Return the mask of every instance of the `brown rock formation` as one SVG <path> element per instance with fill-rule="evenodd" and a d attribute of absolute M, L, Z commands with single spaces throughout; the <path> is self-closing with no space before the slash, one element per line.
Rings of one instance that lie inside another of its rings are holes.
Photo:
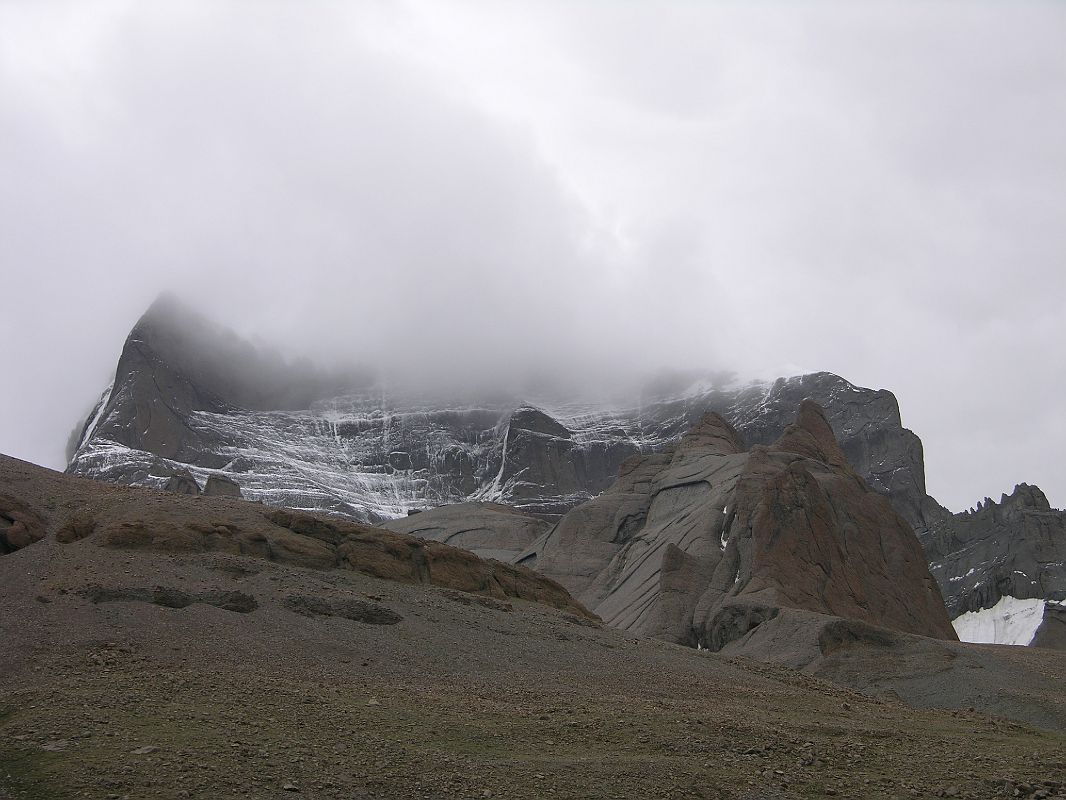
<path fill-rule="evenodd" d="M 546 538 L 535 555 L 536 568 L 561 582 L 607 622 L 627 630 L 717 650 L 788 608 L 841 617 L 911 633 L 948 639 L 956 639 L 942 600 L 911 527 L 849 467 L 820 406 L 806 400 L 795 421 L 771 447 L 756 447 L 745 453 L 734 430 L 718 415 L 707 415 L 682 439 L 675 453 L 638 458 L 628 463 L 614 486 L 598 498 L 571 511 Z"/>

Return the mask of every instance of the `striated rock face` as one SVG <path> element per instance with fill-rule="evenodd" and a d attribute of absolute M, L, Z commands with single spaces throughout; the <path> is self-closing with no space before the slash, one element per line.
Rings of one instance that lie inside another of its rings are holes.
<path fill-rule="evenodd" d="M 787 609 L 800 609 L 936 638 L 956 639 L 936 583 L 926 567 L 923 551 L 909 524 L 850 468 L 821 407 L 804 400 L 797 417 L 774 443 L 744 451 L 738 433 L 720 415 L 708 414 L 680 442 L 675 451 L 627 461 L 617 482 L 600 496 L 568 513 L 522 562 L 559 581 L 607 623 L 635 633 L 718 650 Z"/>
<path fill-rule="evenodd" d="M 1048 605 L 1048 601 L 1066 601 L 1066 512 L 1053 509 L 1040 488 L 1022 483 L 998 502 L 987 498 L 974 509 L 941 520 L 930 529 L 919 533 L 929 560 L 931 572 L 937 578 L 951 617 L 994 609 L 1004 598 L 1045 601 L 1044 618 L 1048 627 L 1047 635 L 1035 634 L 1033 644 L 1057 642 L 1062 636 L 1053 634 L 1061 624 L 1062 610 Z"/>
<path fill-rule="evenodd" d="M 510 562 L 526 550 L 552 526 L 541 519 L 520 513 L 509 507 L 497 504 L 469 502 L 444 506 L 386 522 L 382 527 L 428 540 L 440 542 L 468 550 L 481 557 Z"/>
<path fill-rule="evenodd" d="M 369 523 L 402 517 L 410 510 L 468 501 L 490 501 L 553 521 L 610 486 L 627 458 L 668 449 L 709 410 L 721 414 L 752 444 L 770 444 L 782 434 L 803 398 L 821 404 L 848 460 L 873 489 L 886 495 L 912 526 L 925 527 L 948 514 L 925 493 L 922 447 L 916 435 L 903 428 L 893 394 L 860 388 L 835 375 L 820 373 L 753 385 L 705 384 L 649 389 L 623 403 L 578 403 L 569 399 L 515 397 L 469 400 L 399 396 L 368 385 L 365 375 L 329 376 L 269 358 L 228 332 L 164 299 L 151 307 L 126 340 L 113 382 L 89 417 L 71 455 L 68 472 L 109 482 L 164 488 L 171 475 L 187 469 L 202 486 L 213 474 L 237 481 L 245 497 L 272 505 L 331 512 Z"/>

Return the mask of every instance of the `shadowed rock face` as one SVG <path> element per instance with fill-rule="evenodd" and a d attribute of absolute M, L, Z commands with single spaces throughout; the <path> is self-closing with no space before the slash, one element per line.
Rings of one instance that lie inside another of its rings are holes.
<path fill-rule="evenodd" d="M 925 494 L 921 441 L 902 426 L 892 393 L 858 388 L 836 375 L 821 373 L 748 386 L 650 388 L 620 407 L 574 402 L 574 398 L 544 398 L 537 408 L 521 397 L 468 400 L 396 397 L 368 385 L 365 376 L 325 376 L 308 367 L 284 364 L 166 299 L 154 304 L 130 333 L 119 361 L 115 381 L 88 418 L 72 452 L 68 472 L 110 482 L 163 488 L 170 476 L 187 469 L 202 487 L 212 475 L 224 475 L 239 482 L 245 497 L 272 505 L 327 511 L 369 523 L 400 517 L 410 510 L 474 500 L 501 503 L 552 521 L 612 485 L 625 459 L 669 448 L 709 410 L 721 414 L 752 444 L 770 444 L 781 435 L 802 399 L 810 398 L 821 404 L 847 458 L 873 489 L 887 495 L 907 520 L 919 528 L 947 513 Z"/>
<path fill-rule="evenodd" d="M 956 639 L 947 612 L 912 529 L 886 498 L 872 491 L 848 465 L 820 406 L 805 400 L 796 419 L 775 443 L 744 452 L 734 429 L 722 418 L 710 413 L 682 439 L 676 451 L 628 461 L 616 484 L 597 498 L 571 511 L 524 561 L 560 582 L 607 623 L 633 632 L 717 650 L 788 608 L 847 618 L 920 635 Z"/>
<path fill-rule="evenodd" d="M 987 498 L 975 508 L 942 520 L 931 529 L 919 533 L 929 560 L 931 572 L 938 581 L 952 618 L 994 607 L 1004 597 L 1066 601 L 1066 512 L 1053 509 L 1040 488 L 1022 483 L 1009 495 L 1003 495 L 999 503 Z M 1046 604 L 1043 623 L 1034 638 L 1033 645 L 1066 648 L 1066 610 Z"/>

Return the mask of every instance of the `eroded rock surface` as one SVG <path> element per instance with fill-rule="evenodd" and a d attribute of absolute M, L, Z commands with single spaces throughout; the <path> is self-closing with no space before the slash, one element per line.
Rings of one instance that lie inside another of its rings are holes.
<path fill-rule="evenodd" d="M 921 535 L 934 575 L 939 581 L 951 616 L 992 607 L 1003 597 L 1066 600 L 1066 512 L 1053 509 L 1040 488 L 1022 483 L 997 503 L 988 497 L 975 508 L 944 520 Z"/>
<path fill-rule="evenodd" d="M 911 633 L 948 639 L 956 639 L 936 583 L 928 571 L 920 544 L 906 521 L 850 467 L 820 406 L 804 400 L 796 420 L 774 444 L 744 450 L 737 432 L 720 415 L 708 414 L 680 442 L 675 451 L 634 459 L 625 465 L 617 482 L 599 497 L 571 511 L 524 560 L 560 582 L 607 623 L 637 633 L 717 650 L 777 615 L 785 607 L 851 619 Z"/>

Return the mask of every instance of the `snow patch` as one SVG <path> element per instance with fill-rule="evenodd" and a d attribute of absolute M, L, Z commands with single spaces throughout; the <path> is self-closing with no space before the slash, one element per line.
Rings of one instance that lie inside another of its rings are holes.
<path fill-rule="evenodd" d="M 87 444 L 101 423 L 108 406 L 113 388 L 114 381 L 103 392 L 98 403 L 95 408 L 92 420 L 86 426 L 76 449 L 81 449 Z"/>
<path fill-rule="evenodd" d="M 967 612 L 956 618 L 952 623 L 961 641 L 973 643 L 985 643 L 1026 646 L 1030 644 L 1043 620 L 1046 601 L 1041 599 L 1018 599 L 1005 595 L 995 606 L 975 612 Z"/>

